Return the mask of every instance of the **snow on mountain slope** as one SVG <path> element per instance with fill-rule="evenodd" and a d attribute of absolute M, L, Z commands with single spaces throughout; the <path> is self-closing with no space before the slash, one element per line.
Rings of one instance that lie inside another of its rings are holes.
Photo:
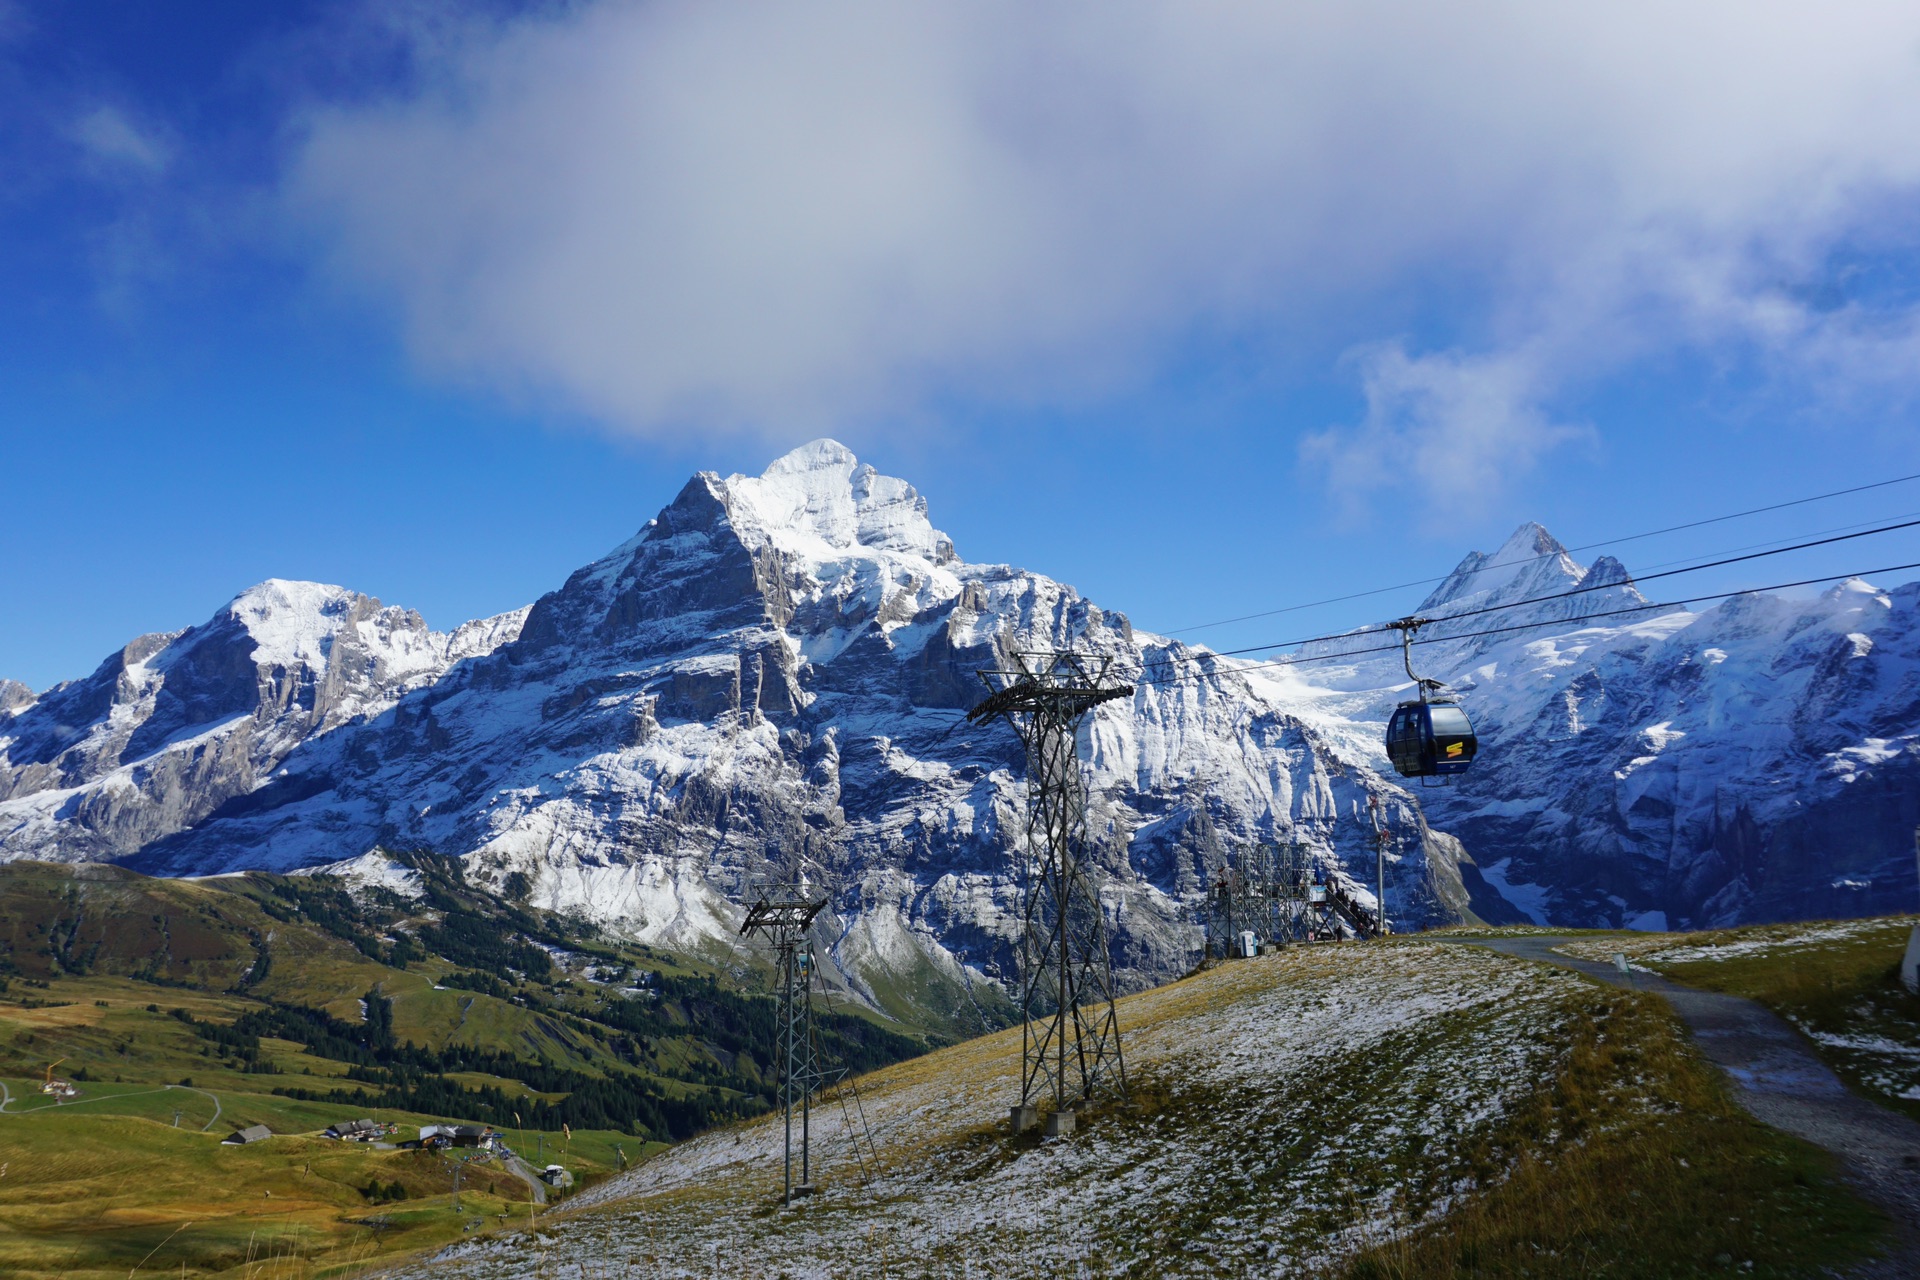
<path fill-rule="evenodd" d="M 1185 967 L 1199 944 L 1191 913 L 1226 851 L 1297 834 L 1371 882 L 1370 797 L 1384 801 L 1393 833 L 1389 914 L 1405 926 L 1485 918 L 1681 925 L 1908 907 L 1914 888 L 1906 834 L 1920 818 L 1920 674 L 1915 585 L 1888 592 L 1853 582 L 1811 601 L 1745 596 L 1699 613 L 1651 606 L 1611 557 L 1583 568 L 1539 525 L 1524 526 L 1493 555 L 1472 554 L 1424 603 L 1420 670 L 1452 680 L 1483 733 L 1480 762 L 1455 786 L 1405 789 L 1389 774 L 1379 741 L 1385 718 L 1410 689 L 1390 632 L 1366 631 L 1313 647 L 1299 667 L 1245 665 L 1146 632 L 1041 574 L 961 560 L 912 487 L 819 440 L 776 460 L 761 476 L 699 474 L 640 532 L 527 609 L 436 635 L 414 615 L 332 587 L 271 581 L 243 595 L 202 628 L 139 639 L 89 677 L 34 696 L 0 687 L 0 857 L 117 858 L 159 873 L 384 865 L 383 849 L 464 854 L 470 874 L 502 887 L 520 871 L 538 899 L 672 948 L 731 951 L 740 898 L 751 878 L 808 873 L 835 887 L 830 940 L 840 982 L 905 1015 L 964 1009 L 967 985 L 1010 974 L 1025 767 L 1012 731 L 963 721 L 984 691 L 975 673 L 1025 651 L 1069 646 L 1106 657 L 1135 694 L 1098 710 L 1085 737 L 1095 841 L 1122 983 L 1141 986 Z"/>
<path fill-rule="evenodd" d="M 1701 611 L 1649 608 L 1611 557 L 1584 570 L 1538 525 L 1528 525 L 1492 556 L 1470 555 L 1417 612 L 1436 619 L 1560 592 L 1560 598 L 1436 625 L 1427 635 L 1542 624 L 1506 634 L 1417 646 L 1415 669 L 1449 680 L 1474 717 L 1483 747 L 1472 772 L 1453 785 L 1421 790 L 1431 820 L 1460 837 L 1487 872 L 1466 872 L 1482 914 L 1501 915 L 1490 888 L 1529 915 L 1563 925 L 1715 926 L 1743 921 L 1910 910 L 1917 892 L 1910 834 L 1920 818 L 1920 583 L 1889 590 L 1850 580 L 1810 600 L 1749 593 Z M 1341 714 L 1377 726 L 1411 690 L 1396 653 L 1301 669 L 1348 695 L 1334 704 Z M 1319 647 L 1322 653 L 1382 643 L 1376 632 Z"/>
<path fill-rule="evenodd" d="M 1368 797 L 1384 799 L 1396 832 L 1392 912 L 1408 924 L 1456 919 L 1464 903 L 1454 840 L 1426 830 L 1416 802 L 1367 766 L 1371 746 L 1321 707 L 1325 695 L 1287 677 L 1235 671 L 1211 656 L 1141 632 L 1058 582 L 1007 566 L 963 563 L 912 487 L 860 465 L 844 447 L 821 440 L 786 455 L 759 477 L 699 475 L 640 533 L 534 604 L 517 639 L 413 692 L 371 719 L 308 740 L 263 787 L 232 799 L 193 828 L 146 847 L 137 865 L 173 873 L 332 863 L 384 846 L 467 854 L 470 873 L 501 885 L 514 870 L 528 875 L 542 904 L 581 912 L 664 946 L 729 948 L 747 878 L 807 870 L 837 886 L 833 951 L 843 981 L 885 1006 L 964 999 L 963 984 L 1009 973 L 1017 900 L 1012 851 L 1023 840 L 1024 764 L 1008 727 L 970 728 L 963 715 L 984 693 L 975 671 L 1004 663 L 1013 651 L 1071 645 L 1108 656 L 1120 681 L 1172 663 L 1214 669 L 1215 680 L 1150 686 L 1098 713 L 1088 736 L 1097 845 L 1123 982 L 1138 986 L 1184 969 L 1198 946 L 1190 911 L 1226 848 L 1290 832 L 1362 860 Z"/>
<path fill-rule="evenodd" d="M 0 678 L 0 713 L 10 712 L 26 706 L 35 700 L 32 690 L 24 684 L 14 680 Z"/>
<path fill-rule="evenodd" d="M 271 579 L 243 593 L 201 627 L 138 638 L 84 680 L 62 683 L 38 698 L 0 697 L 0 856 L 78 860 L 122 857 L 196 822 L 230 798 L 250 792 L 287 754 L 317 734 L 382 711 L 406 691 L 428 685 L 460 657 L 480 655 L 515 635 L 525 610 L 465 626 L 450 636 L 429 631 L 419 615 L 334 586 Z"/>

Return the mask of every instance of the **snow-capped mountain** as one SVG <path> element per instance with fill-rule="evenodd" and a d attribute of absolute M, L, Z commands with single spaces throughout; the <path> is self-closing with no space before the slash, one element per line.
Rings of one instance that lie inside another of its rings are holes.
<path fill-rule="evenodd" d="M 270 580 L 240 595 L 203 626 L 139 637 L 84 679 L 61 684 L 38 698 L 18 682 L 0 681 L 0 857 L 84 860 L 123 858 L 200 821 L 224 803 L 252 791 L 303 743 L 348 723 L 380 713 L 408 691 L 430 684 L 458 660 L 486 653 L 516 635 L 525 610 L 468 624 L 449 634 L 431 632 L 419 615 L 331 585 Z"/>
<path fill-rule="evenodd" d="M 368 686 L 328 721 L 317 703 L 302 706 L 297 746 L 262 759 L 191 818 L 138 844 L 135 866 L 177 874 L 332 863 L 381 847 L 466 854 L 470 873 L 504 887 L 519 871 L 542 904 L 582 912 L 665 946 L 730 947 L 746 878 L 805 870 L 838 886 L 836 959 L 848 982 L 880 1002 L 994 976 L 1009 963 L 1017 897 L 1011 852 L 1022 837 L 1023 760 L 1007 726 L 968 727 L 963 713 L 984 695 L 976 670 L 1004 664 L 1015 651 L 1069 645 L 1108 656 L 1119 681 L 1171 665 L 1214 673 L 1210 679 L 1147 686 L 1098 712 L 1087 735 L 1098 843 L 1122 980 L 1137 986 L 1181 970 L 1196 951 L 1191 908 L 1226 847 L 1291 832 L 1371 866 L 1367 798 L 1382 797 L 1396 834 L 1391 910 L 1408 925 L 1456 919 L 1465 905 L 1454 840 L 1427 830 L 1409 794 L 1378 776 L 1370 731 L 1318 710 L 1315 691 L 1152 636 L 1038 573 L 961 561 L 911 486 L 862 466 L 840 445 L 822 440 L 786 455 L 759 477 L 699 475 L 637 535 L 534 604 L 510 641 L 450 666 L 420 631 L 418 664 Z M 85 772 L 94 752 L 26 822 L 17 798 L 0 810 L 9 855 L 118 856 L 132 848 L 98 843 L 76 815 L 119 785 L 115 775 Z M 39 705 L 77 695 L 69 685 L 3 722 L 8 764 L 18 775 Z M 169 742 L 193 741 L 236 712 L 224 703 L 163 721 Z M 229 664 L 276 671 L 260 654 L 284 644 L 234 630 Z M 253 741 L 272 737 L 282 722 L 254 709 L 288 701 L 261 697 L 245 707 Z M 158 730 L 144 744 L 111 746 L 115 769 L 141 770 Z M 64 715 L 104 737 L 114 717 Z"/>
<path fill-rule="evenodd" d="M 749 879 L 805 873 L 835 888 L 833 956 L 844 982 L 889 1009 L 953 1012 L 969 984 L 1010 974 L 1025 765 L 1007 726 L 969 727 L 963 713 L 985 694 L 976 671 L 1057 646 L 1104 656 L 1134 694 L 1094 714 L 1083 748 L 1119 978 L 1134 987 L 1179 971 L 1196 952 L 1193 907 L 1226 851 L 1297 834 L 1371 882 L 1370 798 L 1383 801 L 1393 835 L 1388 910 L 1404 926 L 1483 918 L 1673 925 L 1901 907 L 1914 889 L 1906 832 L 1920 816 L 1920 662 L 1913 625 L 1918 585 L 1885 593 L 1855 582 L 1812 601 L 1745 596 L 1699 614 L 1651 606 L 1610 557 L 1583 568 L 1539 526 L 1527 525 L 1493 555 L 1472 554 L 1424 603 L 1420 669 L 1453 682 L 1482 730 L 1481 760 L 1456 786 L 1408 789 L 1390 775 L 1379 743 L 1385 718 L 1410 689 L 1390 632 L 1366 631 L 1309 649 L 1301 666 L 1248 666 L 1149 633 L 1039 573 L 963 561 L 912 488 L 817 440 L 753 476 L 701 474 L 635 535 L 527 609 L 437 635 L 412 614 L 333 587 L 272 581 L 246 593 L 202 628 L 138 640 L 90 677 L 39 695 L 0 684 L 0 857 L 123 860 L 163 874 L 359 865 L 363 855 L 421 849 L 464 856 L 469 875 L 673 948 L 729 950 Z"/>
<path fill-rule="evenodd" d="M 1481 914 L 1503 914 L 1495 889 L 1525 917 L 1557 924 L 1698 927 L 1748 921 L 1911 910 L 1918 899 L 1912 837 L 1920 809 L 1920 583 L 1887 591 L 1854 579 L 1810 599 L 1744 594 L 1702 611 L 1651 607 L 1610 556 L 1583 570 L 1543 528 L 1528 524 L 1492 556 L 1471 555 L 1416 611 L 1444 621 L 1421 634 L 1443 637 L 1500 627 L 1508 633 L 1417 646 L 1415 670 L 1449 680 L 1475 718 L 1483 749 L 1472 771 L 1453 785 L 1420 790 L 1429 819 L 1460 837 L 1479 863 L 1465 873 Z M 1339 711 L 1364 721 L 1382 720 L 1408 688 L 1398 653 L 1318 666 L 1313 679 L 1351 692 Z M 1320 652 L 1373 647 L 1382 637 L 1374 632 L 1322 646 Z"/>

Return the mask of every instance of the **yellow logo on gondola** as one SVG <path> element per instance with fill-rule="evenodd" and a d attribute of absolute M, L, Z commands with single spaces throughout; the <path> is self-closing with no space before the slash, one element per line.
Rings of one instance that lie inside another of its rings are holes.
<path fill-rule="evenodd" d="M 1462 742 L 1455 742 L 1448 745 L 1446 749 L 1446 755 L 1449 757 L 1456 757 L 1462 754 L 1464 746 Z"/>

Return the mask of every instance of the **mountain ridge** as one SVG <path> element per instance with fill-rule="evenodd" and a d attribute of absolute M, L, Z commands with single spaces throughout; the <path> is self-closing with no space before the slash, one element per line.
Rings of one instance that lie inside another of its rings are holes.
<path fill-rule="evenodd" d="M 1818 626 L 1783 601 L 1689 612 L 1652 606 L 1611 556 L 1583 567 L 1539 524 L 1522 525 L 1494 554 L 1470 552 L 1420 607 L 1437 618 L 1418 650 L 1420 668 L 1453 682 L 1483 728 L 1483 761 L 1455 788 L 1409 789 L 1386 771 L 1379 725 L 1410 686 L 1376 629 L 1308 647 L 1314 666 L 1243 664 L 1144 630 L 1041 573 L 963 560 L 915 490 L 825 439 L 783 454 L 758 477 L 699 472 L 640 530 L 525 609 L 434 634 L 415 615 L 338 588 L 269 580 L 198 629 L 136 641 L 95 673 L 0 713 L 0 856 L 108 857 L 164 874 L 334 865 L 386 848 L 460 853 L 487 884 L 522 876 L 539 902 L 624 929 L 648 943 L 715 952 L 730 945 L 736 904 L 755 879 L 804 873 L 834 888 L 830 953 L 841 980 L 880 1007 L 960 995 L 1011 972 L 1025 766 L 1012 733 L 963 723 L 980 690 L 974 672 L 1024 650 L 1072 647 L 1107 657 L 1135 695 L 1092 716 L 1085 741 L 1093 831 L 1123 985 L 1142 986 L 1184 969 L 1198 949 L 1194 904 L 1230 849 L 1298 836 L 1370 901 L 1373 799 L 1389 813 L 1389 916 L 1405 926 L 1550 915 L 1559 923 L 1718 922 L 1729 912 L 1787 909 L 1783 894 L 1821 869 L 1802 849 L 1798 868 L 1758 870 L 1780 816 L 1749 796 L 1746 862 L 1728 861 L 1690 815 L 1656 859 L 1639 805 L 1646 717 L 1673 701 L 1689 717 L 1688 655 L 1658 646 L 1757 608 L 1782 615 L 1753 634 L 1745 669 Z M 1900 715 L 1902 666 L 1892 694 L 1847 664 L 1892 662 L 1885 644 L 1855 653 L 1793 651 L 1798 672 L 1832 666 L 1823 696 L 1864 727 Z M 1900 790 L 1912 739 L 1883 751 L 1855 734 L 1852 782 Z M 243 656 L 210 642 L 225 618 L 255 644 Z M 1739 736 L 1721 717 L 1677 750 Z M 128 763 L 115 758 L 141 731 L 162 749 Z M 1742 694 L 1766 702 L 1805 685 L 1788 680 Z M 1882 841 L 1898 803 L 1855 834 Z M 1450 617 L 1485 608 L 1512 636 L 1483 636 L 1485 617 Z M 1866 904 L 1900 888 L 1889 861 Z M 86 696 L 95 720 L 48 713 Z M 1768 749 L 1811 751 L 1813 727 Z M 1910 609 L 1890 624 L 1911 649 Z M 50 754 L 58 722 L 79 734 Z M 174 665 L 191 675 L 169 695 Z"/>
<path fill-rule="evenodd" d="M 831 956 L 847 984 L 881 1006 L 944 989 L 944 999 L 1010 972 L 1017 922 L 1014 853 L 1023 837 L 1024 763 L 1010 731 L 965 726 L 962 714 L 979 698 L 975 668 L 1001 665 L 1013 650 L 1076 645 L 1109 655 L 1121 680 L 1170 664 L 1210 668 L 1210 680 L 1169 688 L 1142 685 L 1131 702 L 1096 715 L 1088 735 L 1097 859 L 1105 872 L 1121 980 L 1137 987 L 1184 970 L 1198 945 L 1190 907 L 1231 844 L 1294 830 L 1329 856 L 1370 840 L 1367 800 L 1380 797 L 1396 825 L 1394 913 L 1409 925 L 1462 918 L 1457 842 L 1424 826 L 1416 799 L 1355 756 L 1351 734 L 1203 651 L 1150 635 L 1042 574 L 961 560 L 911 484 L 879 474 L 830 441 L 790 452 L 757 478 L 699 473 L 641 531 L 534 603 L 515 637 L 412 688 L 382 687 L 389 704 L 306 739 L 256 782 L 127 856 L 131 866 L 171 874 L 335 863 L 380 847 L 462 853 L 490 883 L 524 875 L 537 901 L 623 926 L 650 943 L 711 950 L 730 945 L 736 901 L 752 878 L 803 871 L 837 887 Z M 17 821 L 0 849 L 32 843 Z"/>
<path fill-rule="evenodd" d="M 1533 922 L 1575 926 L 1716 927 L 1751 921 L 1876 914 L 1909 909 L 1919 888 L 1910 837 L 1920 817 L 1920 583 L 1885 589 L 1851 578 L 1806 599 L 1747 592 L 1700 610 L 1650 604 L 1611 556 L 1582 569 L 1550 534 L 1530 524 L 1493 557 L 1470 555 L 1425 605 L 1437 620 L 1415 653 L 1421 673 L 1444 678 L 1472 711 L 1483 747 L 1474 770 L 1455 785 L 1422 793 L 1433 821 L 1463 838 L 1487 883 Z M 1341 690 L 1340 712 L 1364 721 L 1383 720 L 1408 689 L 1397 656 L 1355 654 L 1349 666 L 1329 668 L 1321 680 Z M 1489 588 L 1469 582 L 1479 564 L 1505 560 L 1524 541 L 1535 577 L 1518 589 L 1519 572 Z M 1364 649 L 1348 636 L 1316 647 L 1325 656 Z M 1459 614 L 1493 605 L 1499 611 L 1463 618 Z"/>
<path fill-rule="evenodd" d="M 89 674 L 1 710 L 0 853 L 8 857 L 65 852 L 71 857 L 122 858 L 205 817 L 226 801 L 259 785 L 302 742 L 381 709 L 406 691 L 433 680 L 455 662 L 484 652 L 517 634 L 521 610 L 469 623 L 449 633 L 433 633 L 415 611 L 382 605 L 377 599 L 328 584 L 269 579 L 242 592 L 200 626 L 139 636 Z"/>

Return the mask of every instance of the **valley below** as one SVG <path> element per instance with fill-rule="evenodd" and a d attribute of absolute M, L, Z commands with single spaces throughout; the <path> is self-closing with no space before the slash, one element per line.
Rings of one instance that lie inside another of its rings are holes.
<path fill-rule="evenodd" d="M 1009 1133 L 1006 1108 L 1018 1095 L 1019 1034 L 979 1007 L 939 1027 L 903 1028 L 842 997 L 818 1014 L 830 1082 L 811 1109 L 812 1192 L 785 1207 L 771 976 L 748 949 L 702 967 L 465 885 L 456 860 L 414 859 L 389 871 L 413 896 L 332 879 L 249 875 L 188 882 L 17 862 L 0 870 L 7 970 L 0 1005 L 0 1267 L 23 1278 L 149 1276 L 282 1280 L 389 1273 L 423 1277 L 1256 1276 L 1894 1275 L 1915 1255 L 1897 1215 L 1842 1155 L 1760 1122 L 1661 996 L 1488 949 L 1548 935 L 1524 926 L 1309 944 L 1222 962 L 1119 1002 L 1128 1089 L 1082 1109 L 1070 1137 Z M 1553 937 L 1564 961 L 1629 955 L 1638 970 L 1745 996 L 1779 1012 L 1866 1106 L 1913 1113 L 1920 1088 L 1920 1002 L 1895 977 L 1912 917 L 1675 934 L 1593 933 Z M 436 1123 L 491 1127 L 499 1145 L 483 1151 L 402 1145 Z M 323 1131 L 363 1117 L 383 1128 L 378 1142 L 335 1141 Z M 78 1092 L 62 1102 L 41 1088 L 56 1073 Z M 534 1176 L 551 1163 L 567 1171 L 564 1187 Z M 259 1125 L 259 1142 L 222 1142 Z"/>

